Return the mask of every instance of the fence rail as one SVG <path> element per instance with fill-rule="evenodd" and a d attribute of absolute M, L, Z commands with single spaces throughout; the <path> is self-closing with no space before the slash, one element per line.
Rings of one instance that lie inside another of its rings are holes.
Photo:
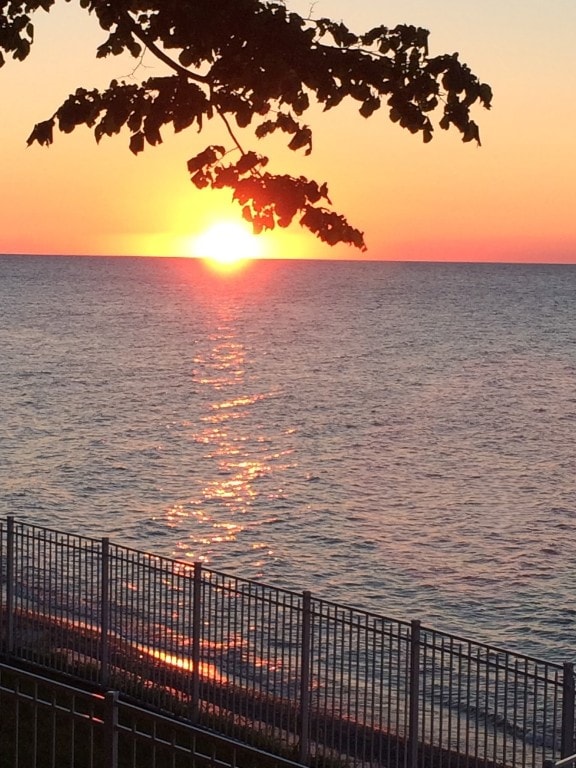
<path fill-rule="evenodd" d="M 417 621 L 403 622 L 300 594 L 116 545 L 107 539 L 96 540 L 21 523 L 9 518 L 0 524 L 0 638 L 3 654 L 84 679 L 103 688 L 112 687 L 136 701 L 247 742 L 264 743 L 307 764 L 332 757 L 349 765 L 395 768 L 480 766 L 525 766 L 531 768 L 574 754 L 574 674 L 572 664 L 557 665 L 424 627 Z"/>
<path fill-rule="evenodd" d="M 67 764 L 78 768 L 151 768 L 158 765 L 230 768 L 303 768 L 299 764 L 161 715 L 123 701 L 115 690 L 102 694 L 88 691 L 0 663 L 0 768 L 27 766 L 31 768 L 56 768 Z"/>

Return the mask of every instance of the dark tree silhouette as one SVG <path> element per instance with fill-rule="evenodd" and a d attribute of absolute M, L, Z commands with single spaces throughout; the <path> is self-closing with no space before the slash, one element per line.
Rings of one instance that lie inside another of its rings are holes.
<path fill-rule="evenodd" d="M 375 28 L 357 36 L 343 24 L 326 18 L 305 18 L 289 10 L 281 0 L 78 0 L 81 7 L 96 18 L 107 36 L 96 52 L 97 58 L 127 52 L 138 60 L 147 50 L 166 65 L 166 75 L 131 82 L 112 81 L 104 91 L 77 88 L 50 118 L 36 124 L 27 142 L 51 145 L 55 128 L 68 134 L 81 124 L 92 128 L 97 141 L 127 129 L 130 148 L 135 153 L 162 142 L 162 128 L 170 123 L 176 133 L 190 127 L 199 133 L 213 119 L 224 121 L 231 146 L 208 145 L 187 162 L 192 182 L 199 188 L 229 188 L 256 232 L 276 226 L 287 227 L 294 219 L 330 245 L 343 241 L 365 250 L 363 234 L 332 209 L 326 185 L 304 177 L 266 172 L 267 157 L 245 147 L 241 140 L 248 128 L 258 139 L 278 131 L 286 134 L 289 149 L 312 152 L 312 131 L 303 118 L 314 101 L 329 111 L 347 98 L 358 102 L 360 114 L 367 119 L 384 104 L 392 121 L 429 142 L 433 136 L 433 115 L 442 129 L 455 128 L 466 142 L 479 140 L 479 131 L 469 112 L 476 102 L 489 109 L 492 90 L 475 76 L 456 54 L 428 55 L 428 30 L 408 25 Z M 37 10 L 51 11 L 56 0 L 0 0 L 0 67 L 5 63 L 4 53 L 23 61 L 30 53 L 34 31 L 32 19 Z"/>

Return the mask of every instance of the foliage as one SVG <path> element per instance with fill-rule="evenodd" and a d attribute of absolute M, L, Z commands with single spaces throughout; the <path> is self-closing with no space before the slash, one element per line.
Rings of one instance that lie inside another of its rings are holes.
<path fill-rule="evenodd" d="M 392 121 L 429 142 L 434 135 L 433 114 L 442 129 L 455 128 L 465 142 L 479 141 L 479 130 L 469 111 L 476 102 L 489 109 L 492 97 L 490 86 L 480 82 L 456 54 L 428 55 L 428 31 L 411 25 L 379 26 L 359 36 L 342 24 L 326 18 L 305 18 L 289 10 L 281 0 L 79 0 L 80 6 L 96 17 L 106 36 L 96 53 L 97 58 L 127 52 L 138 60 L 148 50 L 167 66 L 167 75 L 130 82 L 112 81 L 104 91 L 77 88 L 50 118 L 36 125 L 27 142 L 51 145 L 55 128 L 67 134 L 82 124 L 92 128 L 97 141 L 125 129 L 129 134 L 129 148 L 135 153 L 162 142 L 162 129 L 171 124 L 176 133 L 190 127 L 201 133 L 206 123 L 216 118 L 224 122 L 232 147 L 208 146 L 187 162 L 192 181 L 197 187 L 229 188 L 256 231 L 289 224 L 295 219 L 327 243 L 346 242 L 364 250 L 363 234 L 332 210 L 326 185 L 305 178 L 265 172 L 268 158 L 242 146 L 239 135 L 249 128 L 258 139 L 277 132 L 286 134 L 290 150 L 312 152 L 312 132 L 303 117 L 314 102 L 329 111 L 347 98 L 357 102 L 360 114 L 367 119 L 384 105 Z M 6 62 L 2 52 L 22 61 L 29 55 L 34 35 L 33 14 L 40 9 L 51 11 L 56 0 L 0 0 L 0 66 Z"/>

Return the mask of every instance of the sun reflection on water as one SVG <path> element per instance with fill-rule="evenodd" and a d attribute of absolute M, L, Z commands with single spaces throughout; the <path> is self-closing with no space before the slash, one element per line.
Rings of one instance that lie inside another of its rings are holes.
<path fill-rule="evenodd" d="M 255 556 L 249 564 L 260 569 L 262 555 L 274 556 L 269 543 L 259 538 L 258 528 L 262 523 L 253 512 L 254 503 L 259 496 L 265 493 L 273 500 L 280 491 L 265 481 L 287 461 L 281 450 L 273 450 L 272 440 L 257 411 L 275 393 L 260 389 L 258 376 L 251 367 L 250 352 L 237 329 L 234 311 L 225 305 L 214 308 L 214 325 L 193 356 L 192 382 L 202 406 L 200 414 L 191 422 L 188 437 L 193 445 L 190 454 L 195 466 L 194 484 L 190 498 L 171 507 L 166 514 L 167 524 L 183 532 L 175 556 L 208 564 L 222 556 L 229 547 L 237 551 L 239 537 L 248 534 L 243 546 L 244 553 L 254 552 Z"/>
<path fill-rule="evenodd" d="M 157 649 L 139 645 L 137 648 L 149 657 L 158 661 L 168 666 L 187 672 L 192 672 L 195 667 L 191 659 L 178 655 Z M 216 666 L 208 663 L 199 662 L 199 673 L 201 677 L 219 683 L 225 683 L 227 679 L 226 675 L 218 670 Z"/>

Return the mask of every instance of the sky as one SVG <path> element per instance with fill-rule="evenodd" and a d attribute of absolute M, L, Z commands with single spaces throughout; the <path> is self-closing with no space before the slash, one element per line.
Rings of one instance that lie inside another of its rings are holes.
<path fill-rule="evenodd" d="M 255 142 L 257 150 L 272 156 L 276 171 L 302 174 L 327 183 L 334 206 L 364 233 L 369 250 L 364 254 L 349 246 L 327 247 L 297 225 L 261 237 L 259 255 L 271 258 L 318 258 L 576 263 L 576 45 L 576 3 L 572 0 L 382 0 L 314 0 L 286 0 L 293 10 L 343 21 L 358 33 L 378 24 L 412 23 L 430 29 L 430 51 L 434 54 L 458 52 L 480 79 L 491 84 L 494 94 L 492 111 L 477 107 L 473 116 L 480 125 L 482 146 L 462 143 L 456 131 L 438 131 L 429 145 L 390 122 L 384 108 L 366 121 L 352 104 L 324 113 L 318 110 L 308 119 L 314 132 L 314 152 L 309 158 L 287 151 L 278 140 Z M 218 125 L 199 136 L 193 131 L 174 135 L 164 130 L 164 143 L 135 157 L 129 151 L 127 133 L 97 143 L 86 127 L 68 135 L 58 134 L 51 148 L 25 145 L 33 124 L 50 116 L 76 86 L 104 86 L 113 78 L 129 78 L 135 63 L 122 57 L 96 61 L 94 51 L 104 37 L 95 20 L 74 4 L 60 2 L 50 14 L 39 12 L 36 18 L 36 38 L 30 58 L 23 63 L 10 60 L 0 71 L 2 118 L 0 125 L 0 253 L 193 256 L 196 240 L 217 222 L 241 222 L 241 210 L 231 201 L 231 192 L 197 192 L 189 180 L 185 161 L 209 144 L 225 139 Z M 150 55 L 143 61 L 148 76 L 162 71 Z"/>

